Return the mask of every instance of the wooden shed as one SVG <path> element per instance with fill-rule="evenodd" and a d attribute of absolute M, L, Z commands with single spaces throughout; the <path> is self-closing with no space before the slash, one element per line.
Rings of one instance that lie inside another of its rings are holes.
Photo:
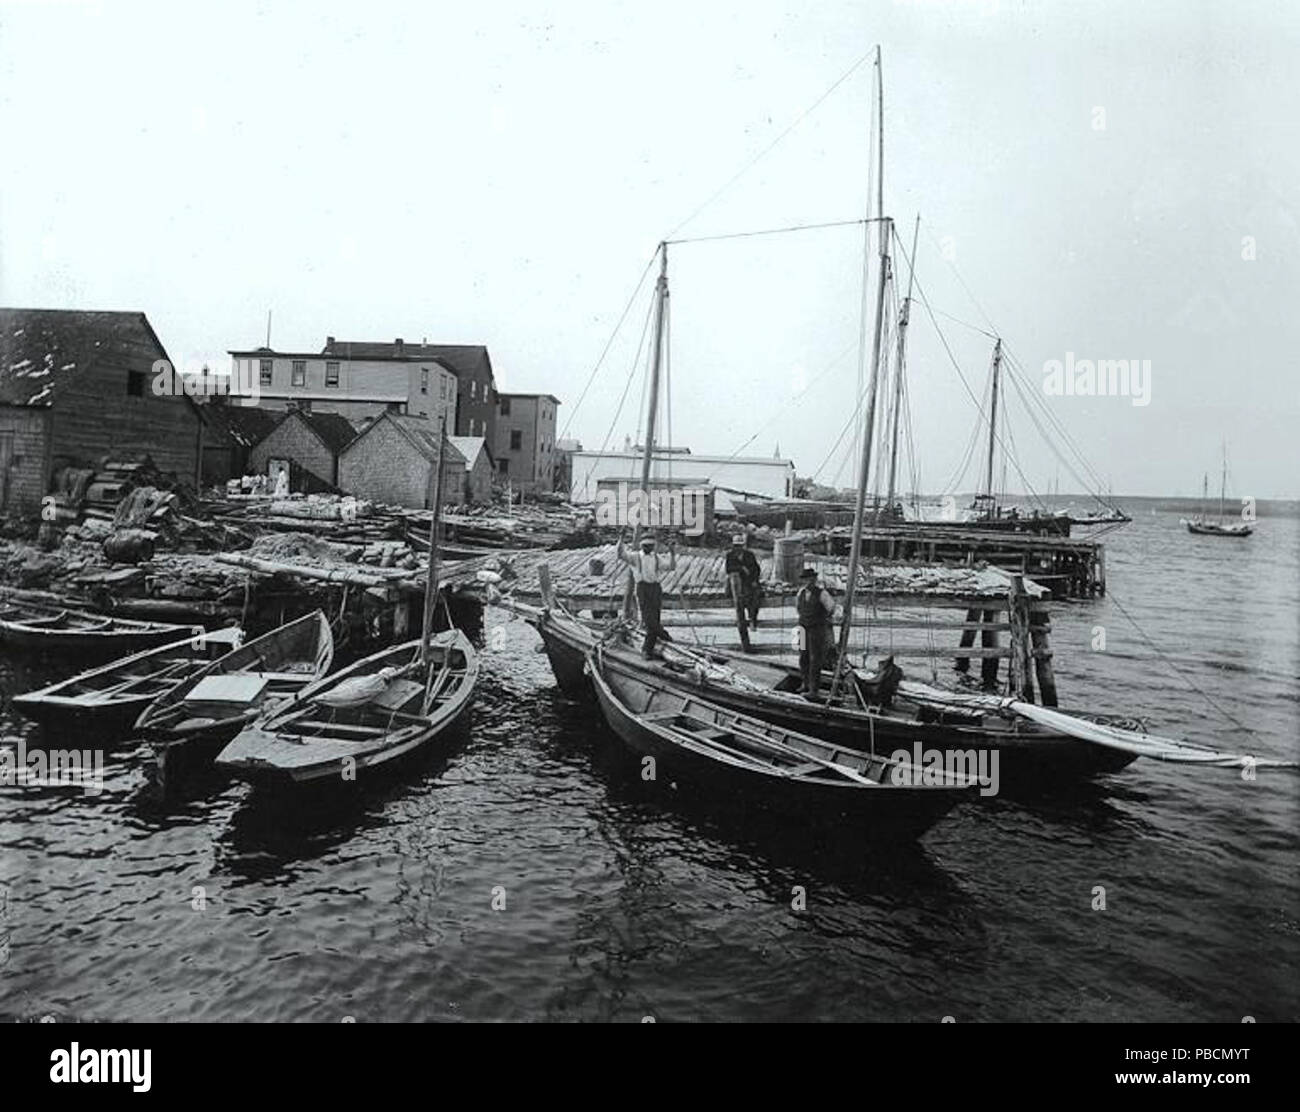
<path fill-rule="evenodd" d="M 433 467 L 437 458 L 439 425 L 426 419 L 386 412 L 374 420 L 340 455 L 338 485 L 346 493 L 377 502 L 413 508 L 430 508 Z M 445 504 L 455 505 L 464 503 L 467 472 L 466 462 L 449 437 L 443 462 L 443 498 Z"/>
<path fill-rule="evenodd" d="M 267 474 L 273 482 L 281 469 L 290 471 L 292 490 L 308 492 L 338 488 L 338 463 L 340 454 L 357 436 L 356 430 L 345 417 L 332 413 L 314 413 L 292 408 L 282 416 L 275 426 L 249 452 L 249 466 L 253 472 Z"/>
<path fill-rule="evenodd" d="M 0 512 L 36 513 L 56 471 L 68 466 L 94 468 L 111 456 L 148 454 L 158 469 L 192 485 L 197 479 L 200 421 L 193 399 L 171 388 L 171 376 L 160 379 L 156 363 L 169 357 L 143 312 L 7 309 L 0 310 Z"/>
<path fill-rule="evenodd" d="M 484 436 L 450 436 L 448 440 L 466 462 L 466 475 L 463 494 L 466 502 L 484 504 L 491 502 L 492 483 L 495 467 Z"/>

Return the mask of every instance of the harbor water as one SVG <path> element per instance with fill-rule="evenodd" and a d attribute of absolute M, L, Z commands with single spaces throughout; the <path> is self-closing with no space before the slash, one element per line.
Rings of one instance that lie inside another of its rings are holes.
<path fill-rule="evenodd" d="M 483 677 L 468 727 L 406 775 L 323 804 L 261 794 L 215 776 L 160 789 L 148 747 L 131 738 L 108 748 L 102 793 L 66 786 L 0 786 L 0 1016 L 6 1019 L 220 1021 L 584 1020 L 1151 1021 L 1296 1021 L 1300 1013 L 1300 777 L 1137 762 L 1116 775 L 1028 800 L 999 796 L 962 805 L 917 844 L 861 844 L 849 832 L 792 830 L 763 815 L 722 817 L 637 778 L 593 707 L 559 693 L 533 630 L 499 610 L 487 611 Z M 1130 526 L 1107 537 L 1108 598 L 1052 606 L 1052 644 L 1062 704 L 1144 715 L 1153 731 L 1233 750 L 1294 759 L 1300 746 L 1300 517 L 1265 517 L 1249 541 L 1187 536 L 1174 512 L 1139 511 Z M 37 730 L 8 707 L 8 696 L 67 675 L 68 668 L 0 655 L 3 733 L 36 742 Z M 48 745 L 99 746 L 99 738 L 51 738 Z"/>

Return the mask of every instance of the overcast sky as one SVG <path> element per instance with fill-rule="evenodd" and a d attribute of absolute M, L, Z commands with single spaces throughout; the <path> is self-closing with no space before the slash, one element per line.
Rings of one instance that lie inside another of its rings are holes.
<path fill-rule="evenodd" d="M 647 287 L 580 409 L 574 405 L 656 243 L 697 210 L 879 42 L 885 54 L 886 211 L 906 230 L 922 214 L 918 280 L 935 310 L 1000 333 L 1039 394 L 1049 359 L 1150 359 L 1152 398 L 1044 398 L 1115 493 L 1197 493 L 1227 437 L 1234 492 L 1272 498 L 1300 495 L 1300 229 L 1300 6 L 1293 2 L 1043 3 L 439 3 L 0 3 L 0 305 L 145 310 L 176 362 L 228 367 L 227 349 L 262 344 L 270 308 L 275 348 L 317 350 L 327 337 L 487 344 L 502 390 L 551 392 L 561 399 L 560 421 L 590 449 L 637 432 L 638 380 L 614 423 L 648 304 Z M 671 250 L 673 441 L 703 453 L 783 451 L 805 475 L 818 469 L 843 425 L 856 387 L 862 236 L 852 228 L 675 248 Z M 865 63 L 783 140 L 678 232 L 683 236 L 859 218 L 865 212 L 872 71 Z M 943 489 L 962 459 L 976 413 L 924 311 L 916 311 L 909 342 L 913 421 L 924 490 Z M 1056 480 L 1059 464 L 1014 401 L 1009 418 L 1023 472 L 1040 491 Z M 991 342 L 978 331 L 938 317 L 972 390 L 983 389 Z M 834 480 L 842 450 L 820 472 Z M 1062 467 L 1061 489 L 1079 489 Z"/>

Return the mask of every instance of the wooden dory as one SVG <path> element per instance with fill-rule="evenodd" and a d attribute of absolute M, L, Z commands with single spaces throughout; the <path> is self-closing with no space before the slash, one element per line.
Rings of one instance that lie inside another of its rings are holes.
<path fill-rule="evenodd" d="M 70 729 L 92 725 L 96 730 L 117 734 L 128 732 L 149 704 L 213 661 L 237 648 L 243 637 L 239 628 L 224 628 L 121 658 L 45 688 L 15 697 L 11 702 L 24 714 L 49 729 Z"/>
<path fill-rule="evenodd" d="M 62 654 L 114 658 L 173 643 L 184 637 L 203 634 L 202 628 L 121 618 L 13 600 L 0 603 L 0 643 L 8 648 L 46 654 Z"/>
<path fill-rule="evenodd" d="M 688 692 L 633 674 L 598 652 L 588 659 L 597 699 L 608 724 L 634 756 L 655 758 L 658 779 L 671 778 L 676 787 L 730 806 L 750 805 L 808 822 L 843 820 L 865 834 L 886 833 L 893 837 L 917 837 L 962 800 L 974 797 L 979 788 L 977 780 L 952 773 L 938 774 L 928 783 L 913 773 L 912 766 L 887 757 L 867 754 L 782 728 L 697 697 Z"/>
<path fill-rule="evenodd" d="M 333 656 L 333 638 L 325 615 L 319 609 L 255 639 L 199 670 L 174 688 L 158 697 L 141 715 L 136 726 L 164 752 L 183 749 L 188 756 L 204 759 L 215 755 L 225 743 L 265 711 L 297 693 L 328 672 Z"/>
<path fill-rule="evenodd" d="M 479 672 L 479 657 L 465 634 L 453 628 L 431 639 L 429 664 L 421 664 L 419 639 L 382 651 L 316 683 L 241 732 L 217 757 L 217 765 L 238 777 L 257 783 L 300 784 L 333 780 L 391 763 L 431 743 L 463 715 L 470 703 Z"/>

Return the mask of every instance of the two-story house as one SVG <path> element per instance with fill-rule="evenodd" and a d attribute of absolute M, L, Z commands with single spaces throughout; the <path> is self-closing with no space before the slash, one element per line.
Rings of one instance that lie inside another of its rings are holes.
<path fill-rule="evenodd" d="M 324 349 L 324 356 L 341 360 L 417 361 L 434 360 L 454 374 L 457 384 L 453 421 L 449 420 L 448 435 L 484 437 L 490 447 L 496 443 L 497 394 L 492 365 L 487 348 L 482 345 L 408 344 L 399 338 L 392 343 L 341 342 L 329 337 Z M 412 415 L 424 415 L 413 405 L 406 411 Z"/>
<path fill-rule="evenodd" d="M 240 396 L 238 402 L 280 410 L 291 408 L 341 415 L 355 423 L 387 411 L 436 420 L 446 413 L 449 433 L 454 425 L 459 383 L 455 372 L 423 345 L 405 346 L 400 338 L 392 345 L 354 345 L 358 348 L 385 347 L 388 352 L 352 351 L 353 345 L 336 345 L 331 337 L 322 353 L 281 352 L 266 348 L 231 352 L 233 381 L 256 391 L 256 397 Z"/>

